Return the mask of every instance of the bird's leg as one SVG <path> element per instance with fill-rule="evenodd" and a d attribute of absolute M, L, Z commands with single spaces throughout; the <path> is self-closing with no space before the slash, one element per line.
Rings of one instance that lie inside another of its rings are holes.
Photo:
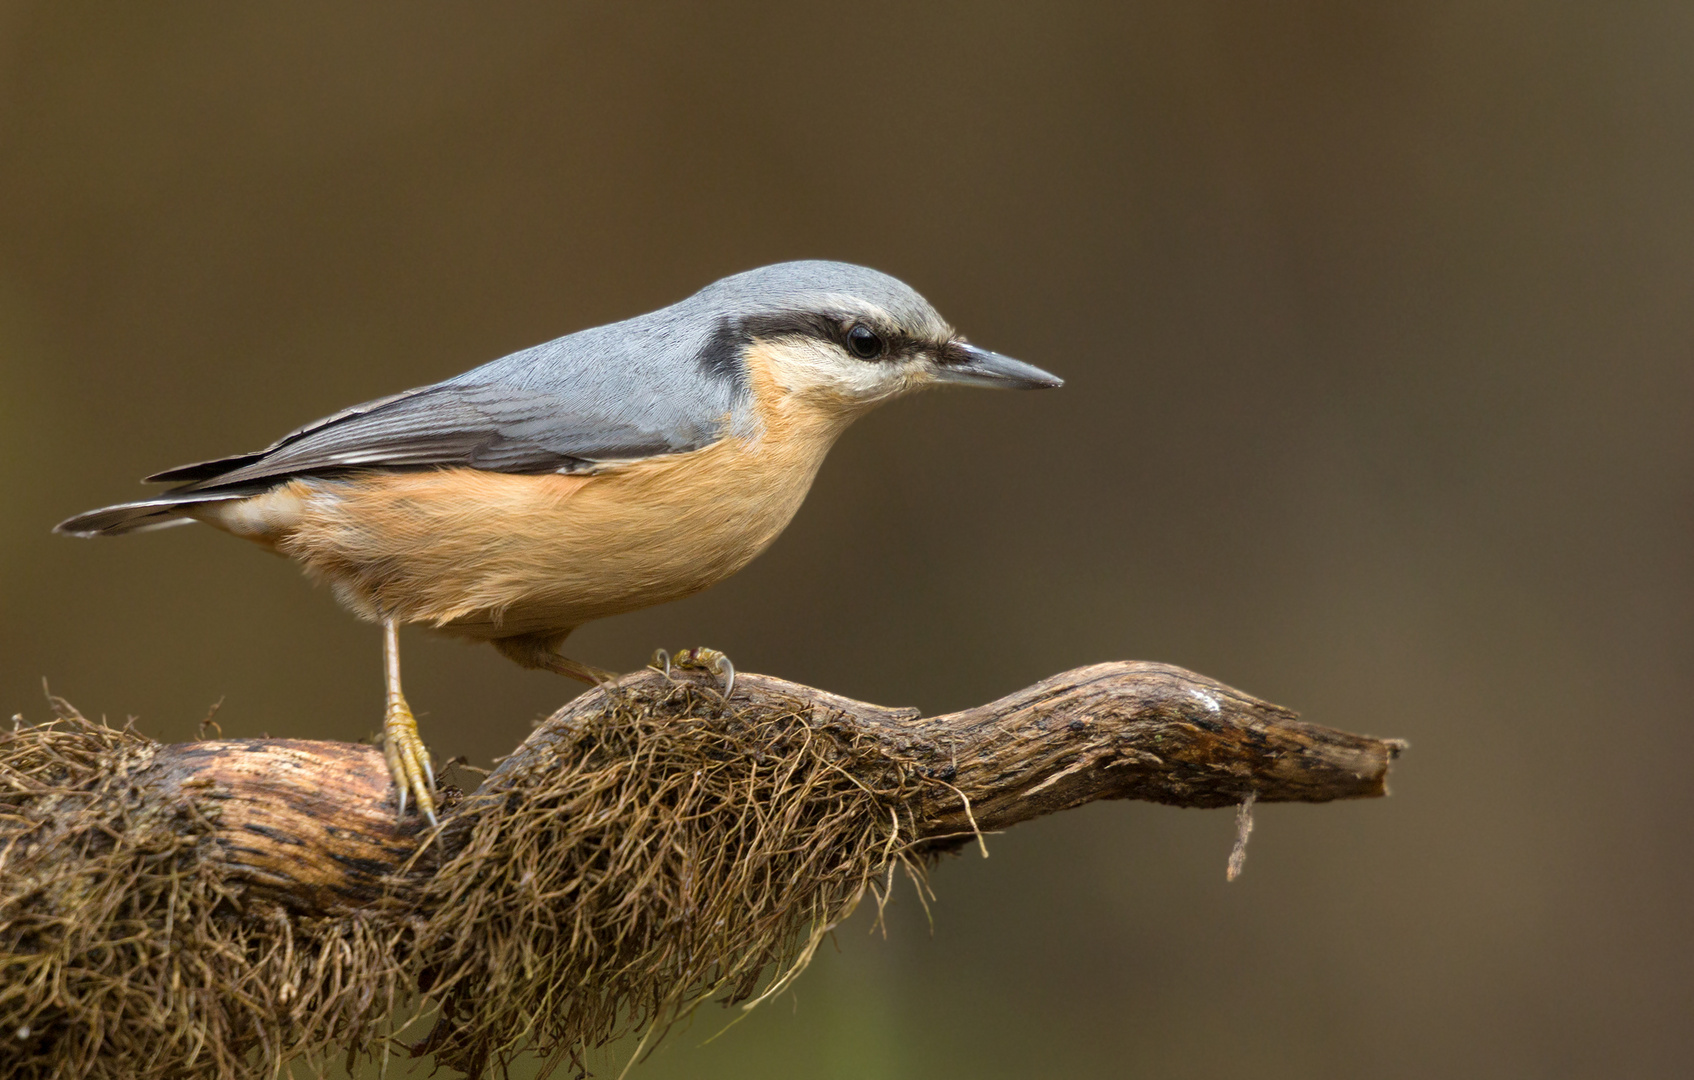
<path fill-rule="evenodd" d="M 733 693 L 735 681 L 735 669 L 728 657 L 721 651 L 705 646 L 682 650 L 674 655 L 663 649 L 656 650 L 649 665 L 663 671 L 668 677 L 673 666 L 679 668 L 708 671 L 722 680 L 722 693 L 726 701 Z"/>
<path fill-rule="evenodd" d="M 438 824 L 433 797 L 435 782 L 428 752 L 422 741 L 416 720 L 402 693 L 399 665 L 398 629 L 396 620 L 387 618 L 383 622 L 386 687 L 386 705 L 382 736 L 385 757 L 396 788 L 400 816 L 404 816 L 409 795 L 415 797 L 419 811 L 433 827 Z"/>
<path fill-rule="evenodd" d="M 584 664 L 559 654 L 556 650 L 557 645 L 562 644 L 565 634 L 545 635 L 523 635 L 492 640 L 492 644 L 504 655 L 525 668 L 548 670 L 593 686 L 614 681 L 619 677 L 616 673 Z"/>

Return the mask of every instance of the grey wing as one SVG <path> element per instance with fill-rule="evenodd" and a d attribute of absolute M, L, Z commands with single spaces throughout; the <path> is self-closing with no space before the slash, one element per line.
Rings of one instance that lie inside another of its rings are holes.
<path fill-rule="evenodd" d="M 584 331 L 504 357 L 449 380 L 357 406 L 304 427 L 262 451 L 172 469 L 147 479 L 183 485 L 175 491 L 199 491 L 345 468 L 459 466 L 518 473 L 583 470 L 601 462 L 688 451 L 715 442 L 745 389 L 733 372 L 715 370 L 703 360 L 721 345 L 726 327 L 688 315 L 683 304 L 623 323 Z"/>
<path fill-rule="evenodd" d="M 196 506 L 255 495 L 293 476 L 364 468 L 460 466 L 519 473 L 580 470 L 606 460 L 637 458 L 691 449 L 716 440 L 711 425 L 646 423 L 626 405 L 602 395 L 587 399 L 557 391 L 455 380 L 359 405 L 302 428 L 262 451 L 180 467 L 148 478 L 180 484 L 157 497 L 93 510 L 61 522 L 54 531 L 77 536 L 117 535 L 187 523 Z"/>
<path fill-rule="evenodd" d="M 652 425 L 613 409 L 586 407 L 555 392 L 506 386 L 446 383 L 411 391 L 347 410 L 292 433 L 264 451 L 172 469 L 147 479 L 182 484 L 178 491 L 206 490 L 349 468 L 458 466 L 517 473 L 581 471 L 603 461 L 631 459 L 695 449 L 718 438 L 715 424 Z"/>

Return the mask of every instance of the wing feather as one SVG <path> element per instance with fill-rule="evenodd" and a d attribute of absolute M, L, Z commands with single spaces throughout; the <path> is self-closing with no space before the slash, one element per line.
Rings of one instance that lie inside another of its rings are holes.
<path fill-rule="evenodd" d="M 197 492 L 343 469 L 454 466 L 520 473 L 585 470 L 601 462 L 688 451 L 716 441 L 747 390 L 736 364 L 711 359 L 729 325 L 710 308 L 710 297 L 704 292 L 671 307 L 620 323 L 586 330 L 503 357 L 446 381 L 363 403 L 300 428 L 261 451 L 178 467 L 148 479 L 181 485 L 172 492 Z"/>
<path fill-rule="evenodd" d="M 183 467 L 154 475 L 150 480 L 182 483 L 181 491 L 205 490 L 343 469 L 463 466 L 501 472 L 525 473 L 582 471 L 607 460 L 624 460 L 693 449 L 704 444 L 697 431 L 660 432 L 621 418 L 587 412 L 555 393 L 502 386 L 447 384 L 423 388 L 350 409 L 298 430 L 263 451 Z"/>

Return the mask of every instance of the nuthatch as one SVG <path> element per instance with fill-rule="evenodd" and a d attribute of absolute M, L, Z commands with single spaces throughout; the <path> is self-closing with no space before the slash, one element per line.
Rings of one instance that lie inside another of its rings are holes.
<path fill-rule="evenodd" d="M 692 595 L 736 572 L 773 541 L 795 515 L 829 447 L 853 420 L 879 403 L 935 383 L 1017 388 L 1058 387 L 1062 380 L 1032 366 L 967 343 L 910 286 L 876 271 L 843 263 L 802 260 L 728 276 L 675 305 L 626 321 L 583 331 L 493 361 L 457 377 L 350 408 L 293 432 L 262 451 L 175 468 L 146 478 L 177 485 L 155 498 L 87 512 L 57 525 L 56 531 L 79 536 L 113 535 L 202 521 L 298 560 L 354 613 L 383 626 L 387 701 L 382 740 L 403 816 L 409 792 L 434 823 L 433 770 L 400 684 L 397 626 L 418 621 L 450 634 L 488 641 L 516 663 L 594 682 L 614 677 L 558 653 L 566 637 L 584 622 Z M 733 670 L 719 653 L 697 649 L 701 656 L 732 684 Z"/>

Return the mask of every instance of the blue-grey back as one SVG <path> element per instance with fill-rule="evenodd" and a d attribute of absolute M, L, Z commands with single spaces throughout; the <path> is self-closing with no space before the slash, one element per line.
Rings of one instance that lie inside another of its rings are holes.
<path fill-rule="evenodd" d="M 693 450 L 722 438 L 748 407 L 746 376 L 740 365 L 744 319 L 796 311 L 880 311 L 906 326 L 942 332 L 945 325 L 919 294 L 892 277 L 862 267 L 822 261 L 778 264 L 722 279 L 677 304 L 618 323 L 588 329 L 497 359 L 446 381 L 356 406 L 297 430 L 263 451 L 170 470 L 150 479 L 183 483 L 186 490 L 207 490 L 312 472 L 365 467 L 466 466 L 512 472 L 577 471 L 601 462 Z"/>

